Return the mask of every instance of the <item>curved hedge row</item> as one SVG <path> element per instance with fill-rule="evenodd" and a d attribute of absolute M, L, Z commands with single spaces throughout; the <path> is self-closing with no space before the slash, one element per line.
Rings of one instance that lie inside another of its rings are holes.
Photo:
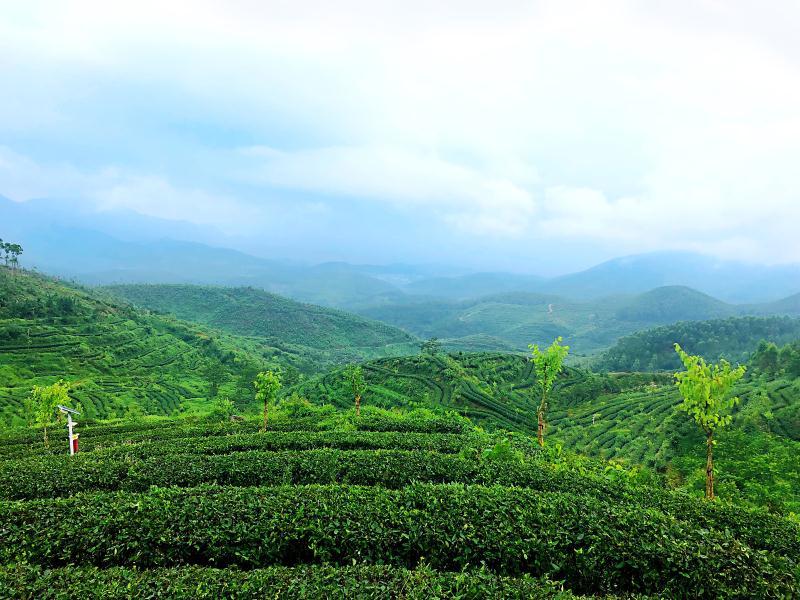
<path fill-rule="evenodd" d="M 353 560 L 413 568 L 423 562 L 436 569 L 459 570 L 479 563 L 499 574 L 545 576 L 567 581 L 574 591 L 587 592 L 641 592 L 687 597 L 786 597 L 800 593 L 796 563 L 789 558 L 754 550 L 725 533 L 701 530 L 656 511 L 567 493 L 541 493 L 526 489 L 492 487 L 418 484 L 395 490 L 349 486 L 301 486 L 270 488 L 155 488 L 144 494 L 122 493 L 79 495 L 67 499 L 0 503 L 0 563 L 33 562 L 46 566 L 77 564 L 101 566 L 130 565 L 143 568 L 189 564 L 252 567 L 306 563 L 346 564 Z"/>
<path fill-rule="evenodd" d="M 730 531 L 733 536 L 755 549 L 769 550 L 790 556 L 800 556 L 800 527 L 788 520 L 760 511 L 753 511 L 722 503 L 709 504 L 685 495 L 652 488 L 631 486 L 602 477 L 578 473 L 544 462 L 512 462 L 489 460 L 482 461 L 457 455 L 418 450 L 343 450 L 330 448 L 305 451 L 264 452 L 260 451 L 235 452 L 227 455 L 178 454 L 133 460 L 129 457 L 79 456 L 0 462 L 0 499 L 34 499 L 60 497 L 88 491 L 144 491 L 153 486 L 190 487 L 208 483 L 238 487 L 343 483 L 398 488 L 417 482 L 518 486 L 545 492 L 560 492 L 601 497 L 608 500 L 660 511 L 702 528 Z"/>
<path fill-rule="evenodd" d="M 546 580 L 527 577 L 513 578 L 496 576 L 483 569 L 458 573 L 437 571 L 424 567 L 412 570 L 387 566 L 361 565 L 344 567 L 324 566 L 274 567 L 247 571 L 198 567 L 144 570 L 117 568 L 70 567 L 48 570 L 33 566 L 20 566 L 0 569 L 0 599 L 44 600 L 67 597 L 130 600 L 141 598 L 208 599 L 282 598 L 303 599 L 335 598 L 428 600 L 432 598 L 470 600 L 481 600 L 485 598 L 531 600 L 576 598 L 573 594 Z"/>
<path fill-rule="evenodd" d="M 260 421 L 249 419 L 240 423 L 224 422 L 200 422 L 178 424 L 174 422 L 134 423 L 87 425 L 83 430 L 86 445 L 93 445 L 115 441 L 156 441 L 187 437 L 202 437 L 258 432 L 261 425 Z M 358 431 L 381 432 L 436 433 L 464 434 L 474 430 L 474 426 L 468 419 L 453 413 L 438 415 L 395 414 L 383 411 L 371 411 L 365 410 L 359 418 L 348 414 L 351 428 Z M 268 430 L 278 432 L 313 431 L 324 431 L 331 428 L 325 426 L 325 422 L 317 413 L 312 415 L 277 419 L 273 417 L 268 426 Z M 0 436 L 0 456 L 17 451 L 19 446 L 40 445 L 38 451 L 44 451 L 41 433 L 28 430 L 24 433 Z"/>
<path fill-rule="evenodd" d="M 483 448 L 492 443 L 488 436 L 477 435 L 405 433 L 393 432 L 354 432 L 333 431 L 329 432 L 273 432 L 224 436 L 208 438 L 191 438 L 161 442 L 145 442 L 137 444 L 122 444 L 90 453 L 96 456 L 122 456 L 134 458 L 185 453 L 216 455 L 252 450 L 272 451 L 291 450 L 308 450 L 324 448 L 336 448 L 344 450 L 377 450 L 381 449 L 424 450 L 445 453 L 458 453 L 465 447 L 472 446 Z"/>
<path fill-rule="evenodd" d="M 167 437 L 163 439 L 148 439 L 143 441 L 136 438 L 118 437 L 112 440 L 106 438 L 81 440 L 81 456 L 102 454 L 106 455 L 113 454 L 138 457 L 190 452 L 217 454 L 246 450 L 260 450 L 309 449 L 325 447 L 336 447 L 346 449 L 424 449 L 442 452 L 459 452 L 465 445 L 474 444 L 485 446 L 490 438 L 486 434 L 474 433 L 462 434 L 402 432 L 344 431 L 276 431 L 222 435 Z M 51 444 L 51 450 L 46 452 L 39 446 L 32 448 L 25 446 L 13 452 L 0 453 L 0 465 L 5 461 L 27 458 L 51 458 L 55 456 L 66 457 L 64 448 L 59 444 Z"/>

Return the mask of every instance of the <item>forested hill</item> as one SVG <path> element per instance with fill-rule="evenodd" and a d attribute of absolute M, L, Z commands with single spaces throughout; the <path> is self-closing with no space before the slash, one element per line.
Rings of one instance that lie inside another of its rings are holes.
<path fill-rule="evenodd" d="M 596 364 L 600 368 L 611 371 L 639 371 L 676 370 L 680 368 L 680 362 L 674 350 L 674 344 L 678 343 L 690 353 L 701 355 L 710 361 L 724 358 L 733 363 L 745 363 L 761 341 L 765 340 L 779 344 L 800 340 L 800 319 L 787 317 L 739 317 L 734 318 L 686 322 L 644 330 L 622 338 L 611 348 L 599 357 Z"/>
<path fill-rule="evenodd" d="M 413 353 L 418 350 L 418 339 L 394 326 L 338 310 L 298 302 L 252 287 L 233 288 L 169 284 L 163 285 L 118 285 L 101 288 L 140 307 L 164 313 L 170 313 L 181 319 L 212 326 L 236 335 L 255 337 L 276 345 L 290 344 L 311 349 L 321 366 L 326 364 Z"/>
<path fill-rule="evenodd" d="M 317 368 L 306 349 L 284 343 L 280 348 L 261 341 L 237 337 L 141 310 L 38 274 L 0 267 L 0 423 L 23 423 L 24 401 L 34 385 L 46 385 L 62 378 L 71 384 L 70 395 L 82 404 L 86 416 L 102 418 L 136 413 L 171 414 L 198 409 L 206 410 L 218 394 L 228 395 L 242 407 L 253 399 L 252 383 L 255 373 L 264 368 L 280 366 L 289 379 Z"/>

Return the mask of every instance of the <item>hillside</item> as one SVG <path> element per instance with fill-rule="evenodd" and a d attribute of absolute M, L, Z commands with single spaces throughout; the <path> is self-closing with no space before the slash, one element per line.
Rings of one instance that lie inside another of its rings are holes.
<path fill-rule="evenodd" d="M 634 593 L 665 597 L 788 597 L 798 592 L 797 557 L 800 550 L 800 528 L 792 521 L 722 502 L 713 505 L 655 486 L 636 482 L 631 473 L 567 453 L 538 449 L 532 439 L 516 436 L 508 439 L 475 431 L 455 418 L 366 411 L 361 420 L 351 417 L 347 429 L 318 429 L 333 413 L 295 405 L 308 416 L 298 425 L 285 413 L 275 424 L 292 430 L 253 433 L 256 424 L 167 423 L 85 427 L 86 450 L 73 458 L 46 452 L 25 435 L 0 437 L 0 588 L 17 597 L 60 597 L 65 594 L 109 598 L 139 596 L 209 598 L 227 597 L 488 598 L 572 598 L 574 594 L 609 598 Z"/>
<path fill-rule="evenodd" d="M 22 423 L 23 401 L 34 384 L 49 384 L 61 377 L 71 383 L 74 398 L 80 401 L 88 418 L 118 416 L 133 413 L 171 414 L 209 406 L 210 398 L 220 393 L 229 395 L 243 407 L 252 401 L 252 380 L 255 372 L 270 365 L 284 367 L 288 374 L 315 368 L 303 351 L 288 344 L 281 347 L 220 333 L 168 317 L 151 314 L 34 273 L 19 271 L 15 273 L 0 266 L 0 422 Z"/>
<path fill-rule="evenodd" d="M 638 295 L 623 305 L 616 313 L 615 317 L 621 321 L 637 323 L 665 324 L 688 320 L 699 321 L 730 316 L 738 313 L 740 309 L 733 305 L 728 304 L 691 288 L 680 286 L 667 286 L 657 288 Z"/>
<path fill-rule="evenodd" d="M 489 429 L 501 428 L 525 432 L 531 432 L 536 425 L 530 416 L 535 413 L 536 402 L 530 390 L 533 384 L 532 365 L 525 357 L 494 352 L 476 353 L 459 352 L 381 359 L 363 364 L 368 390 L 364 399 L 369 405 L 381 407 L 433 407 L 454 410 Z M 638 388 L 649 383 L 670 381 L 668 376 L 645 374 L 596 374 L 576 369 L 568 369 L 559 382 L 555 395 L 586 400 L 600 394 Z M 351 407 L 352 395 L 340 368 L 297 384 L 292 390 L 316 404 L 332 404 L 341 408 Z"/>
<path fill-rule="evenodd" d="M 102 289 L 139 306 L 163 313 L 169 313 L 180 319 L 211 326 L 236 335 L 252 337 L 277 346 L 288 344 L 304 349 L 309 349 L 320 367 L 333 363 L 341 363 L 379 357 L 415 353 L 418 348 L 418 340 L 411 335 L 391 326 L 341 311 L 297 302 L 255 288 L 229 288 L 182 285 L 117 285 Z"/>
<path fill-rule="evenodd" d="M 690 288 L 679 286 L 666 286 L 635 295 L 617 295 L 591 300 L 577 301 L 549 294 L 521 292 L 496 294 L 465 301 L 426 300 L 380 305 L 358 310 L 359 314 L 394 325 L 424 338 L 439 337 L 453 350 L 476 350 L 497 349 L 525 351 L 530 343 L 544 344 L 561 335 L 577 355 L 590 355 L 609 348 L 621 338 L 641 330 L 684 321 L 701 321 L 747 315 L 797 315 L 796 300 L 789 298 L 779 302 L 757 305 L 737 305 L 729 304 Z"/>
<path fill-rule="evenodd" d="M 677 412 L 679 398 L 670 374 L 620 373 L 603 374 L 568 368 L 557 383 L 550 404 L 547 434 L 571 450 L 606 459 L 615 459 L 650 469 L 677 487 L 701 494 L 704 451 L 701 437 L 686 415 Z M 439 407 L 454 409 L 488 430 L 503 429 L 528 433 L 534 432 L 536 399 L 531 364 L 523 357 L 494 353 L 464 354 L 453 353 L 371 361 L 363 366 L 368 387 L 362 402 L 371 406 Z M 800 380 L 750 378 L 735 389 L 743 401 L 735 411 L 734 426 L 719 436 L 720 445 L 718 482 L 727 495 L 758 506 L 767 505 L 778 511 L 800 513 L 800 467 L 795 458 L 800 450 Z M 353 397 L 340 369 L 298 384 L 293 390 L 315 403 L 351 407 Z"/>
<path fill-rule="evenodd" d="M 471 349 L 468 340 L 473 336 L 488 336 L 515 350 L 526 350 L 529 343 L 545 343 L 561 335 L 577 354 L 590 354 L 611 346 L 617 339 L 640 329 L 687 319 L 700 320 L 730 316 L 738 309 L 688 288 L 664 287 L 636 296 L 618 296 L 589 301 L 576 301 L 553 295 L 517 292 L 490 295 L 476 300 L 457 302 L 435 301 L 384 305 L 358 311 L 363 315 L 395 325 L 422 337 L 438 337 L 446 341 L 449 347 Z"/>
<path fill-rule="evenodd" d="M 762 339 L 782 344 L 800 339 L 800 319 L 785 317 L 737 317 L 727 319 L 693 322 L 683 322 L 637 332 L 621 339 L 611 348 L 598 357 L 595 365 L 602 369 L 613 371 L 640 371 L 677 370 L 682 366 L 674 351 L 674 344 L 678 343 L 691 354 L 697 354 L 714 361 L 724 358 L 733 363 L 746 363 Z"/>

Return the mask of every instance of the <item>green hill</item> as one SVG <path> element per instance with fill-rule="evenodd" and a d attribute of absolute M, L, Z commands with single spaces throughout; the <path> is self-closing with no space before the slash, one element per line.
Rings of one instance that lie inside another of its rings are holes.
<path fill-rule="evenodd" d="M 639 295 L 623 305 L 616 313 L 616 317 L 622 321 L 638 323 L 665 324 L 679 321 L 692 320 L 696 321 L 731 316 L 738 312 L 738 308 L 693 289 L 681 286 L 668 286 L 654 289 Z"/>
<path fill-rule="evenodd" d="M 349 413 L 346 428 L 320 429 L 336 413 L 296 403 L 277 417 L 273 426 L 289 430 L 254 433 L 257 423 L 221 424 L 175 420 L 140 425 L 89 425 L 83 430 L 87 450 L 72 458 L 45 451 L 25 434 L 0 437 L 0 597 L 82 597 L 283 598 L 572 598 L 576 594 L 609 598 L 642 594 L 654 597 L 792 597 L 799 589 L 800 526 L 790 520 L 724 502 L 711 504 L 635 480 L 635 474 L 565 452 L 537 448 L 532 438 L 495 436 L 468 428 L 457 418 L 418 413 L 406 416 L 366 409 L 360 419 Z"/>
<path fill-rule="evenodd" d="M 785 317 L 739 317 L 726 319 L 695 322 L 683 322 L 637 332 L 621 339 L 611 348 L 598 357 L 596 364 L 600 368 L 613 371 L 634 371 L 677 370 L 682 366 L 674 351 L 674 344 L 678 343 L 689 352 L 715 361 L 723 357 L 731 362 L 746 363 L 762 339 L 782 344 L 800 339 L 800 319 Z"/>
<path fill-rule="evenodd" d="M 402 303 L 387 304 L 361 309 L 360 314 L 400 327 L 421 337 L 439 337 L 452 350 L 486 350 L 495 349 L 526 350 L 529 343 L 544 344 L 561 335 L 575 355 L 595 354 L 612 346 L 621 338 L 642 330 L 683 321 L 701 321 L 748 315 L 797 315 L 797 298 L 791 297 L 779 302 L 760 305 L 735 305 L 726 303 L 690 288 L 679 286 L 664 286 L 636 295 L 622 295 L 579 301 L 548 294 L 521 292 L 501 293 L 466 301 L 422 300 L 408 300 Z"/>
<path fill-rule="evenodd" d="M 640 329 L 682 320 L 701 320 L 735 314 L 738 309 L 686 287 L 662 287 L 637 296 L 620 296 L 588 301 L 578 301 L 545 294 L 517 292 L 497 294 L 463 302 L 430 301 L 373 307 L 359 311 L 364 315 L 390 323 L 423 337 L 438 337 L 444 339 L 449 347 L 471 349 L 469 341 L 475 336 L 488 336 L 513 349 L 524 351 L 529 343 L 546 343 L 561 335 L 576 353 L 593 353 L 610 346 L 619 338 Z"/>
<path fill-rule="evenodd" d="M 229 395 L 242 407 L 252 400 L 252 378 L 257 371 L 271 365 L 284 367 L 290 378 L 315 369 L 304 349 L 285 344 L 278 348 L 262 341 L 240 338 L 137 309 L 86 290 L 33 273 L 0 268 L 0 423 L 22 423 L 23 402 L 34 384 L 48 384 L 62 378 L 71 383 L 73 397 L 80 402 L 89 418 L 99 418 L 136 412 L 170 414 L 208 407 L 211 398 L 219 393 Z"/>
<path fill-rule="evenodd" d="M 371 405 L 385 408 L 398 407 L 434 407 L 455 410 L 488 429 L 501 428 L 525 432 L 533 432 L 536 401 L 531 390 L 533 384 L 532 365 L 525 357 L 494 352 L 476 353 L 459 353 L 383 358 L 363 364 L 368 390 L 364 401 Z M 634 389 L 652 383 L 669 381 L 669 376 L 645 374 L 597 374 L 571 368 L 566 370 L 556 393 L 574 398 L 587 399 L 599 394 Z M 309 379 L 295 386 L 292 390 L 318 404 L 331 404 L 343 408 L 352 406 L 352 395 L 340 368 Z"/>
<path fill-rule="evenodd" d="M 169 313 L 180 319 L 211 326 L 236 335 L 252 337 L 279 347 L 284 344 L 308 350 L 318 366 L 416 352 L 419 343 L 415 337 L 392 326 L 337 310 L 301 303 L 254 288 L 231 288 L 184 285 L 116 285 L 103 289 L 136 305 L 163 313 Z"/>
<path fill-rule="evenodd" d="M 675 486 L 702 494 L 703 440 L 687 416 L 677 411 L 678 395 L 669 373 L 594 373 L 570 367 L 556 385 L 550 405 L 548 435 L 574 451 L 645 467 Z M 495 353 L 459 353 L 376 360 L 363 365 L 368 388 L 363 399 L 364 404 L 382 407 L 442 407 L 456 410 L 489 430 L 503 429 L 531 434 L 535 429 L 536 400 L 531 365 L 524 357 Z M 800 451 L 800 380 L 751 377 L 736 389 L 743 402 L 736 409 L 733 427 L 719 435 L 718 482 L 724 494 L 758 506 L 769 506 L 778 511 L 800 513 L 800 466 L 795 459 Z M 316 403 L 350 407 L 353 398 L 340 369 L 300 383 L 292 390 Z"/>

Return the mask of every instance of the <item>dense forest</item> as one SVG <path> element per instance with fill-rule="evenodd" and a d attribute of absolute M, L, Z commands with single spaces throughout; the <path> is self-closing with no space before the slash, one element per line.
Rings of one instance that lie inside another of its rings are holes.
<path fill-rule="evenodd" d="M 785 317 L 737 317 L 733 318 L 705 321 L 688 321 L 637 332 L 621 339 L 611 348 L 598 357 L 596 364 L 599 368 L 611 371 L 673 371 L 680 368 L 680 362 L 674 351 L 674 344 L 678 343 L 689 351 L 703 356 L 710 360 L 726 359 L 731 362 L 746 363 L 762 339 L 781 344 L 800 339 L 800 319 Z"/>

